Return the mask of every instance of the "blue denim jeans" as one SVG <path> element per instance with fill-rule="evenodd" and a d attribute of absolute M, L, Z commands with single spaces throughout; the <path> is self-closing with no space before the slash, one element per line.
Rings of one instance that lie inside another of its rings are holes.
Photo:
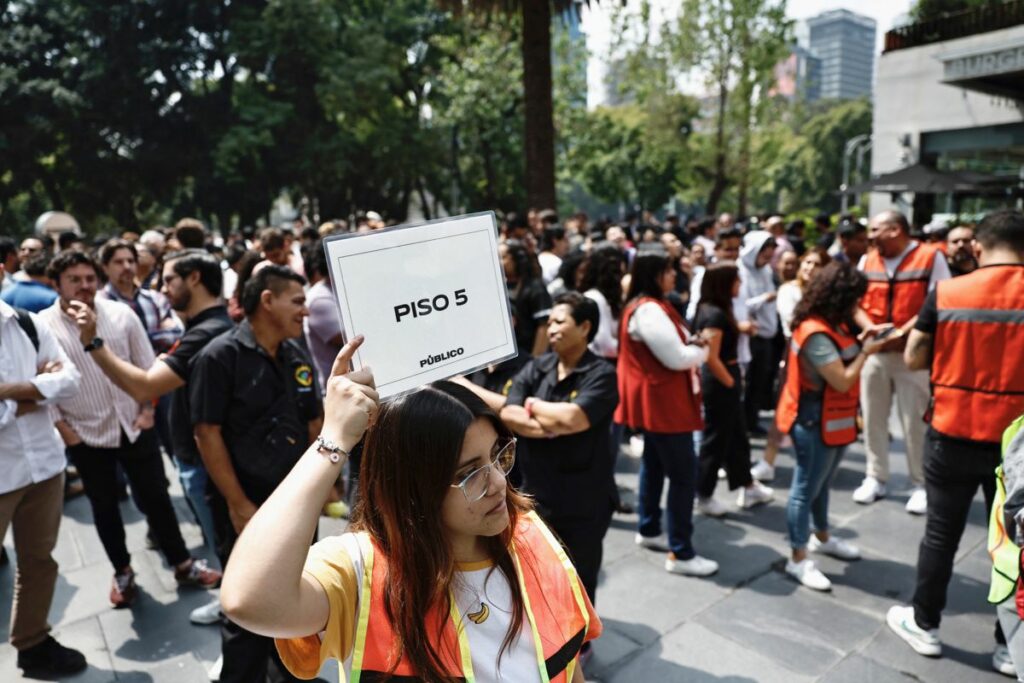
<path fill-rule="evenodd" d="M 692 559 L 695 555 L 692 543 L 693 524 L 692 519 L 697 476 L 697 461 L 691 433 L 660 434 L 644 432 L 644 448 L 639 475 L 639 534 L 653 538 L 661 533 L 662 512 L 660 503 L 665 477 L 669 478 L 667 526 L 668 546 L 677 558 L 683 560 Z"/>
<path fill-rule="evenodd" d="M 820 403 L 808 402 L 801 405 L 797 419 L 790 433 L 794 444 L 796 463 L 786 512 L 789 537 L 792 549 L 802 549 L 806 547 L 810 536 L 810 521 L 816 531 L 828 531 L 829 486 L 847 447 L 828 447 L 822 442 L 820 421 L 821 413 Z"/>
<path fill-rule="evenodd" d="M 189 464 L 175 457 L 179 473 L 179 478 L 187 500 L 203 533 L 206 544 L 213 556 L 216 556 L 215 528 L 212 513 L 206 495 L 209 475 L 202 464 Z"/>

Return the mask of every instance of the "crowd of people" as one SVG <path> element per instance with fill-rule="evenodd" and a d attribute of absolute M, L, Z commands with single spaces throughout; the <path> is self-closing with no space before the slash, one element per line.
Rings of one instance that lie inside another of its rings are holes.
<path fill-rule="evenodd" d="M 10 638 L 27 675 L 66 675 L 86 668 L 84 656 L 50 637 L 47 617 L 59 568 L 52 558 L 64 498 L 84 491 L 113 573 L 108 595 L 114 608 L 130 607 L 138 596 L 119 506 L 130 498 L 147 519 L 150 546 L 160 551 L 180 586 L 224 590 L 190 615 L 193 623 L 221 625 L 222 653 L 209 676 L 224 682 L 313 678 L 326 657 L 337 658 L 349 673 L 391 673 L 438 681 L 479 671 L 482 680 L 579 680 L 601 628 L 596 602 L 604 538 L 614 514 L 637 514 L 636 545 L 663 554 L 666 572 L 704 578 L 718 571 L 713 541 L 694 547 L 694 514 L 721 518 L 731 511 L 714 493 L 722 480 L 742 510 L 771 504 L 778 452 L 788 448 L 795 462 L 786 506 L 788 575 L 811 590 L 832 589 L 811 555 L 857 560 L 861 550 L 829 532 L 829 488 L 847 448 L 862 432 L 868 472 L 852 499 L 865 506 L 889 495 L 892 400 L 899 408 L 911 486 L 906 511 L 927 517 L 912 605 L 892 607 L 886 618 L 892 630 L 923 656 L 942 653 L 938 630 L 956 550 L 978 487 L 992 512 L 993 602 L 1000 605 L 994 667 L 1010 675 L 1024 668 L 1024 634 L 1015 601 L 1024 516 L 1023 437 L 1016 436 L 1024 399 L 1024 297 L 1024 215 L 995 211 L 978 223 L 916 233 L 902 213 L 887 210 L 870 219 L 817 217 L 815 228 L 777 216 L 659 221 L 648 213 L 618 223 L 533 211 L 501 217 L 499 245 L 519 352 L 516 358 L 379 405 L 369 372 L 348 370 L 360 338 L 345 340 L 321 240 L 350 230 L 345 220 L 232 233 L 221 242 L 199 220 L 87 242 L 75 233 L 0 242 L 0 534 L 12 527 L 18 568 Z M 169 494 L 167 456 L 216 565 L 188 552 Z M 635 503 L 615 483 L 616 459 L 624 452 L 641 460 Z M 353 532 L 315 542 L 318 516 L 350 514 Z M 385 221 L 370 211 L 351 230 L 381 230 Z M 752 461 L 752 440 L 764 440 L 763 459 Z"/>

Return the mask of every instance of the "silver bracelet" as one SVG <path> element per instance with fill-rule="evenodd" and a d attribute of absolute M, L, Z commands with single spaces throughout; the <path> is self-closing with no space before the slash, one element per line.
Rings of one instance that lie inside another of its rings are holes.
<path fill-rule="evenodd" d="M 325 454 L 331 462 L 336 464 L 340 462 L 342 455 L 349 458 L 349 452 L 344 450 L 337 444 L 321 435 L 316 438 L 317 450 Z"/>

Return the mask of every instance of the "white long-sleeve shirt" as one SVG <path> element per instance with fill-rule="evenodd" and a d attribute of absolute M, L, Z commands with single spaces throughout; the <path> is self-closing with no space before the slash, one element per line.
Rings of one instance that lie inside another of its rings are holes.
<path fill-rule="evenodd" d="M 42 320 L 34 314 L 30 314 L 39 339 L 38 351 L 20 326 L 13 308 L 0 300 L 0 383 L 31 382 L 44 398 L 39 403 L 44 405 L 73 396 L 78 392 L 80 377 L 78 370 L 64 352 Z M 17 417 L 17 402 L 10 400 L 0 401 L 0 495 L 52 478 L 61 472 L 66 464 L 64 447 L 47 409 L 42 407 Z M 63 367 L 57 372 L 37 374 L 39 367 L 52 361 L 58 361 Z"/>
<path fill-rule="evenodd" d="M 686 370 L 698 367 L 707 360 L 708 349 L 684 343 L 680 338 L 678 330 L 682 331 L 683 337 L 689 342 L 690 333 L 684 328 L 677 327 L 661 307 L 654 303 L 648 302 L 639 306 L 630 318 L 627 327 L 627 331 L 631 339 L 643 342 L 659 362 L 671 370 Z"/>

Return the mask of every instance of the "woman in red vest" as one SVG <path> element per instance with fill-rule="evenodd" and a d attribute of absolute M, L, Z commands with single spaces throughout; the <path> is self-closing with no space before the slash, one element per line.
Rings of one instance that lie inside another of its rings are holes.
<path fill-rule="evenodd" d="M 327 384 L 323 432 L 249 522 L 235 546 L 221 595 L 223 610 L 246 628 L 275 639 L 283 663 L 296 677 L 313 678 L 328 657 L 341 661 L 348 681 L 397 678 L 435 682 L 455 680 L 583 682 L 578 653 L 584 643 L 600 636 L 601 625 L 561 545 L 532 510 L 529 500 L 510 487 L 505 478 L 514 461 L 516 440 L 495 413 L 470 390 L 450 382 L 439 382 L 379 406 L 372 376 L 366 369 L 346 374 L 352 356 L 363 340 L 358 338 L 342 347 Z M 319 518 L 319 509 L 352 448 L 366 433 L 360 480 L 361 493 L 349 533 L 328 538 L 308 548 Z"/>
<path fill-rule="evenodd" d="M 796 461 L 787 509 L 787 521 L 792 554 L 785 571 L 806 587 L 822 591 L 830 590 L 832 584 L 807 556 L 808 551 L 823 553 L 845 560 L 857 560 L 861 555 L 855 546 L 830 535 L 828 525 L 829 486 L 847 446 L 856 439 L 860 372 L 867 357 L 881 348 L 882 342 L 866 342 L 862 349 L 853 331 L 853 313 L 867 286 L 866 277 L 847 263 L 833 262 L 822 270 L 807 286 L 794 312 L 786 378 L 776 413 L 776 428 L 792 437 Z M 813 519 L 814 534 L 809 533 Z"/>
<path fill-rule="evenodd" d="M 674 289 L 676 272 L 670 257 L 657 254 L 643 254 L 636 257 L 633 264 L 626 306 L 621 316 L 617 372 L 620 401 L 614 417 L 615 422 L 643 432 L 644 446 L 639 476 L 638 498 L 640 521 L 635 541 L 640 546 L 669 552 L 665 562 L 665 571 L 694 576 L 708 576 L 718 571 L 717 563 L 696 554 L 692 542 L 692 517 L 696 472 L 693 432 L 702 428 L 699 388 L 696 370 L 708 355 L 705 347 L 690 335 L 681 317 L 665 298 Z M 669 480 L 667 538 L 661 531 L 662 512 L 660 502 L 666 476 Z"/>

